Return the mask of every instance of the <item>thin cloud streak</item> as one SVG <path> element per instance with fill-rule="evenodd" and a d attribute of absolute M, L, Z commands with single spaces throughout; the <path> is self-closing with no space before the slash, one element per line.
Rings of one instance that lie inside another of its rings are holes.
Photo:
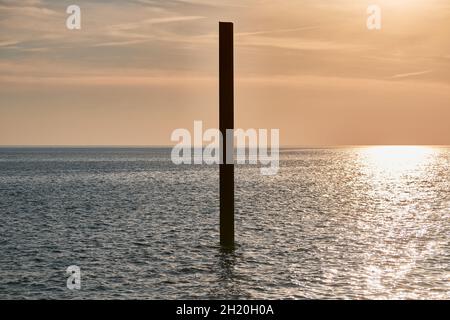
<path fill-rule="evenodd" d="M 5 41 L 0 41 L 0 47 L 8 47 L 15 46 L 15 45 L 20 43 L 19 41 L 11 40 L 7 40 Z"/>
<path fill-rule="evenodd" d="M 0 12 L 3 13 L 11 15 L 11 14 L 16 15 L 25 15 L 35 17 L 39 17 L 43 15 L 56 15 L 60 14 L 53 10 L 47 8 L 43 8 L 35 6 L 11 6 L 1 5 L 0 3 Z"/>
<path fill-rule="evenodd" d="M 117 30 L 130 30 L 137 29 L 141 27 L 146 25 L 150 25 L 168 23 L 188 21 L 196 20 L 200 19 L 204 19 L 206 17 L 200 16 L 174 16 L 176 17 L 171 17 L 153 18 L 142 20 L 137 22 L 117 24 L 118 25 L 112 25 L 110 28 Z"/>
<path fill-rule="evenodd" d="M 261 31 L 247 32 L 234 33 L 237 38 L 238 37 L 246 36 L 261 35 L 279 33 L 287 33 L 291 32 L 307 30 L 311 30 L 321 28 L 318 26 L 308 26 L 304 27 L 286 29 L 268 30 Z"/>
<path fill-rule="evenodd" d="M 117 41 L 113 40 L 99 43 L 92 47 L 117 46 L 122 46 L 126 45 L 143 43 L 153 39 L 159 38 L 153 34 L 151 35 L 147 32 L 143 31 L 139 32 L 140 29 L 143 29 L 148 26 L 165 24 L 187 22 L 206 18 L 202 16 L 172 16 L 170 17 L 164 17 L 145 19 L 140 21 L 128 23 L 124 23 L 108 26 L 108 35 L 114 38 L 121 38 L 126 40 Z"/>
<path fill-rule="evenodd" d="M 144 43 L 150 41 L 150 39 L 142 39 L 138 40 L 133 40 L 119 41 L 115 41 L 100 43 L 93 44 L 92 47 L 105 47 L 122 46 L 126 46 L 131 45 Z"/>
<path fill-rule="evenodd" d="M 425 71 L 414 72 L 401 74 L 397 74 L 391 77 L 393 79 L 403 78 L 414 77 L 426 74 L 433 72 L 433 70 L 423 70 Z"/>
<path fill-rule="evenodd" d="M 306 51 L 338 50 L 356 50 L 361 49 L 365 46 L 346 43 L 340 43 L 331 41 L 321 40 L 310 40 L 299 38 L 286 38 L 262 37 L 250 37 L 246 38 L 243 38 L 244 40 L 237 42 L 237 45 L 252 46 L 271 47 L 280 49 L 284 49 Z"/>

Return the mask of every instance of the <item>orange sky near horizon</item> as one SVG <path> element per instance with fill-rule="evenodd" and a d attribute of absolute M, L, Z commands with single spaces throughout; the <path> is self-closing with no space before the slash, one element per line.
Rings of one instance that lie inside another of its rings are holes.
<path fill-rule="evenodd" d="M 280 145 L 312 146 L 330 145 L 450 145 L 450 0 L 378 0 L 382 13 L 382 28 L 378 31 L 367 30 L 366 23 L 368 1 L 333 0 L 274 0 L 256 1 L 156 0 L 102 1 L 0 0 L 0 145 L 171 145 L 170 134 L 176 128 L 192 129 L 194 120 L 204 120 L 204 128 L 218 127 L 218 21 L 233 21 L 235 25 L 235 127 L 280 129 Z M 66 30 L 66 7 L 75 3 L 81 7 L 82 30 Z"/>

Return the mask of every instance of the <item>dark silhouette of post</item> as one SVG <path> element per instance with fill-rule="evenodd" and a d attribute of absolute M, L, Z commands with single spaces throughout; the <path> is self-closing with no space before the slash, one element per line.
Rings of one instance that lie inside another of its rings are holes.
<path fill-rule="evenodd" d="M 227 141 L 226 129 L 234 129 L 234 66 L 233 33 L 233 23 L 227 22 L 219 22 L 219 113 L 219 128 L 223 138 L 223 142 L 221 147 L 222 155 L 222 164 L 220 164 L 220 242 L 223 247 L 234 247 L 234 163 L 226 160 L 233 159 L 233 154 L 227 156 L 227 143 L 233 143 L 233 141 Z M 234 152 L 232 147 L 230 151 Z"/>

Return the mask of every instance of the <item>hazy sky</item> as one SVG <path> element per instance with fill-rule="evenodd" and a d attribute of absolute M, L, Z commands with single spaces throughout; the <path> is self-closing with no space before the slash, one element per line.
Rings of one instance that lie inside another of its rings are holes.
<path fill-rule="evenodd" d="M 233 21 L 235 25 L 236 92 L 235 101 L 236 126 L 242 128 L 280 128 L 281 145 L 405 144 L 450 144 L 450 0 L 220 0 L 132 0 L 128 1 L 72 0 L 0 0 L 0 145 L 170 145 L 170 133 L 177 128 L 192 128 L 194 120 L 203 120 L 206 127 L 218 127 L 218 21 Z M 367 6 L 376 3 L 382 8 L 382 30 L 372 32 L 366 28 Z M 80 5 L 82 18 L 81 30 L 66 30 L 66 7 L 72 4 Z"/>

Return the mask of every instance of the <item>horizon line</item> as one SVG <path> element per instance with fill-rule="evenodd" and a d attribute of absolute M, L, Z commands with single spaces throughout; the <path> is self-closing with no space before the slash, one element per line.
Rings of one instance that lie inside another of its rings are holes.
<path fill-rule="evenodd" d="M 109 144 L 101 145 L 79 145 L 75 144 L 71 145 L 61 145 L 0 145 L 0 148 L 172 148 L 177 145 L 131 145 L 107 145 Z M 358 147 L 371 147 L 384 146 L 405 147 L 409 146 L 428 147 L 450 147 L 450 144 L 340 144 L 338 145 L 283 145 L 279 146 L 280 149 L 295 148 L 309 148 L 313 149 L 318 148 L 335 148 Z M 186 145 L 186 147 L 193 147 L 192 145 Z M 201 148 L 207 147 L 204 144 Z M 195 149 L 201 146 L 194 146 Z"/>

